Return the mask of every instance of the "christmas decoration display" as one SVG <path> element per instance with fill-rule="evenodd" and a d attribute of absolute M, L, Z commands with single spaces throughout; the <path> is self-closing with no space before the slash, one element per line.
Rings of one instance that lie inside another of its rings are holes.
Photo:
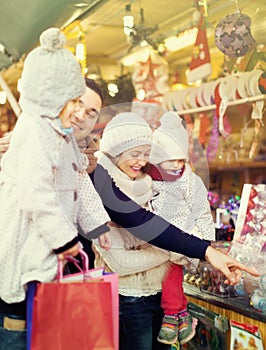
<path fill-rule="evenodd" d="M 241 202 L 237 219 L 236 226 L 231 253 L 238 259 L 249 266 L 255 267 L 261 274 L 266 273 L 266 255 L 263 250 L 266 242 L 266 185 L 262 184 L 257 185 L 245 184 L 241 196 Z"/>
<path fill-rule="evenodd" d="M 223 52 L 226 55 L 235 57 L 239 57 L 243 56 L 250 50 L 255 46 L 255 42 L 250 32 L 251 18 L 247 15 L 241 13 L 238 11 L 232 14 L 228 15 L 219 22 L 216 28 L 215 33 L 215 42 L 219 50 Z"/>
<path fill-rule="evenodd" d="M 263 86 L 263 78 L 262 76 L 264 72 L 261 70 L 257 69 L 252 71 L 244 73 L 240 75 L 237 83 L 237 94 L 241 96 L 241 98 L 251 97 L 260 95 L 261 91 L 260 86 Z M 264 103 L 263 99 L 259 101 L 255 101 L 253 104 L 251 119 L 262 119 Z"/>
<path fill-rule="evenodd" d="M 205 87 L 204 85 L 200 85 L 202 86 L 198 87 L 196 94 L 196 102 L 197 106 L 201 107 L 209 105 L 209 103 L 207 103 L 204 99 L 204 91 Z"/>
<path fill-rule="evenodd" d="M 261 148 L 262 144 L 263 136 L 263 128 L 262 121 L 259 119 L 254 120 L 250 119 L 241 129 L 240 132 L 234 132 L 225 138 L 219 138 L 219 142 L 215 160 L 218 162 L 226 163 L 235 162 L 249 162 L 257 157 Z"/>
<path fill-rule="evenodd" d="M 222 80 L 221 78 L 214 81 L 212 81 L 202 84 L 201 87 L 203 87 L 203 99 L 205 102 L 206 106 L 214 104 L 214 92 L 216 87 L 220 82 Z"/>
<path fill-rule="evenodd" d="M 237 84 L 236 96 L 240 98 L 245 98 L 249 97 L 249 94 L 247 90 L 247 83 L 249 78 L 250 72 L 245 72 L 240 74 L 238 79 Z"/>
<path fill-rule="evenodd" d="M 251 34 L 257 45 L 265 45 L 266 43 L 265 27 L 266 25 L 266 11 L 265 9 L 263 10 L 259 10 L 252 20 L 252 22 L 250 28 Z"/>
<path fill-rule="evenodd" d="M 166 92 L 163 99 L 164 105 L 169 109 L 173 109 L 179 112 L 188 109 L 206 105 L 207 106 L 217 103 L 218 105 L 217 112 L 217 116 L 223 115 L 229 103 L 235 100 L 258 96 L 266 93 L 266 72 L 259 69 L 256 69 L 251 71 L 228 76 L 210 82 L 204 83 L 199 87 L 191 87 L 176 91 Z M 260 100 L 255 102 L 261 102 Z"/>
<path fill-rule="evenodd" d="M 193 89 L 193 88 L 189 90 L 189 95 L 188 93 L 187 98 L 190 108 L 194 108 L 198 107 L 197 99 L 197 95 L 198 91 L 197 89 Z"/>
<path fill-rule="evenodd" d="M 168 79 L 168 65 L 156 52 L 152 52 L 148 58 L 145 62 L 138 62 L 135 68 L 135 70 L 132 76 L 132 81 L 136 92 L 137 100 L 148 102 L 146 101 L 152 100 L 161 103 L 164 94 L 169 90 Z"/>
<path fill-rule="evenodd" d="M 212 69 L 211 65 L 209 48 L 207 38 L 203 14 L 201 14 L 199 23 L 198 27 L 198 31 L 196 40 L 192 55 L 192 58 L 187 76 L 188 83 L 192 83 L 200 79 L 206 78 L 212 74 Z"/>
<path fill-rule="evenodd" d="M 231 132 L 231 128 L 227 119 L 225 122 L 226 115 L 225 117 L 225 112 L 227 108 L 229 101 L 233 101 L 235 98 L 235 94 L 237 83 L 237 77 L 233 76 L 229 76 L 224 78 L 221 82 L 216 85 L 214 92 L 214 99 L 216 106 L 216 114 L 219 119 L 219 131 L 223 137 L 227 137 Z"/>

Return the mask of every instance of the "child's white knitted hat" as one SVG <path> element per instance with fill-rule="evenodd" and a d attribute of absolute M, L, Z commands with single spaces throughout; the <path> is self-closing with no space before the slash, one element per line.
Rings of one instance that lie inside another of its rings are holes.
<path fill-rule="evenodd" d="M 160 119 L 160 125 L 153 133 L 153 139 L 151 152 L 150 157 L 150 162 L 153 164 L 159 164 L 165 161 L 170 160 L 184 159 L 189 160 L 189 143 L 188 134 L 182 123 L 182 119 L 178 115 L 173 112 L 166 112 Z"/>
<path fill-rule="evenodd" d="M 112 157 L 116 157 L 122 153 L 128 150 L 137 146 L 144 145 L 151 145 L 152 137 L 152 131 L 150 127 L 146 121 L 142 117 L 135 113 L 129 112 L 124 112 L 118 114 L 112 118 L 110 122 L 106 126 L 103 133 L 100 143 L 100 150 L 112 156 Z"/>
<path fill-rule="evenodd" d="M 65 35 L 57 28 L 49 28 L 40 35 L 40 46 L 32 50 L 25 59 L 21 80 L 20 97 L 20 104 L 22 109 L 29 108 L 32 113 L 43 115 L 53 118 L 56 118 L 67 102 L 84 94 L 86 90 L 85 82 L 81 73 L 81 69 L 79 64 L 72 53 L 68 49 L 64 48 L 66 41 Z"/>

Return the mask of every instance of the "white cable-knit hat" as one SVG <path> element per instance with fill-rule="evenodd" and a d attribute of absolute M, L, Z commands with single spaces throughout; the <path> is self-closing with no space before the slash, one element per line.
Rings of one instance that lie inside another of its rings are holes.
<path fill-rule="evenodd" d="M 32 110 L 40 115 L 45 115 L 52 118 L 56 118 L 67 102 L 84 94 L 86 90 L 86 85 L 81 73 L 81 69 L 79 64 L 73 55 L 69 50 L 64 48 L 66 41 L 65 35 L 57 28 L 49 28 L 41 34 L 40 39 L 41 46 L 32 50 L 25 59 L 21 80 L 20 97 L 20 104 L 22 109 L 32 107 Z"/>
<path fill-rule="evenodd" d="M 176 114 L 172 112 L 166 112 L 160 119 L 160 125 L 153 133 L 153 140 L 150 157 L 150 162 L 153 164 L 159 164 L 167 160 L 185 159 L 188 160 L 189 158 L 188 152 L 189 148 L 189 143 L 188 134 L 182 123 L 182 119 Z"/>
<path fill-rule="evenodd" d="M 112 157 L 116 157 L 122 153 L 128 150 L 137 146 L 144 145 L 151 145 L 152 137 L 152 131 L 150 127 L 145 120 L 136 113 L 128 112 L 124 112 L 118 114 L 112 118 L 110 122 L 106 126 L 103 133 L 100 143 L 100 150 L 112 156 Z"/>

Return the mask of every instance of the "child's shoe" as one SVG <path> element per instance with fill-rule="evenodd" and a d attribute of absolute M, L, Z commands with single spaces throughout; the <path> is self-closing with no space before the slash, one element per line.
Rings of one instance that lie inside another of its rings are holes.
<path fill-rule="evenodd" d="M 177 342 L 178 336 L 178 320 L 177 316 L 164 315 L 161 327 L 159 334 L 157 338 L 158 341 L 165 344 L 173 344 Z"/>
<path fill-rule="evenodd" d="M 192 318 L 192 317 L 187 311 L 180 313 L 178 319 L 178 339 L 181 346 L 191 340 L 194 336 L 196 332 L 196 328 L 198 321 L 196 318 Z"/>

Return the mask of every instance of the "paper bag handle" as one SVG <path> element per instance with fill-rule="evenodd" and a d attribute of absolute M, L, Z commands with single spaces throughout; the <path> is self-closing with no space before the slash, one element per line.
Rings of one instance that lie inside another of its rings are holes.
<path fill-rule="evenodd" d="M 85 252 L 84 250 L 80 249 L 79 252 L 82 262 L 82 269 L 78 263 L 79 262 L 75 257 L 71 256 L 65 256 L 65 259 L 69 262 L 73 263 L 78 269 L 78 270 L 84 274 L 84 279 L 85 277 L 89 278 L 90 274 L 89 267 L 89 260 L 88 256 Z M 63 273 L 64 269 L 64 263 L 62 260 L 58 260 L 58 264 L 57 281 L 60 282 L 64 277 Z"/>

